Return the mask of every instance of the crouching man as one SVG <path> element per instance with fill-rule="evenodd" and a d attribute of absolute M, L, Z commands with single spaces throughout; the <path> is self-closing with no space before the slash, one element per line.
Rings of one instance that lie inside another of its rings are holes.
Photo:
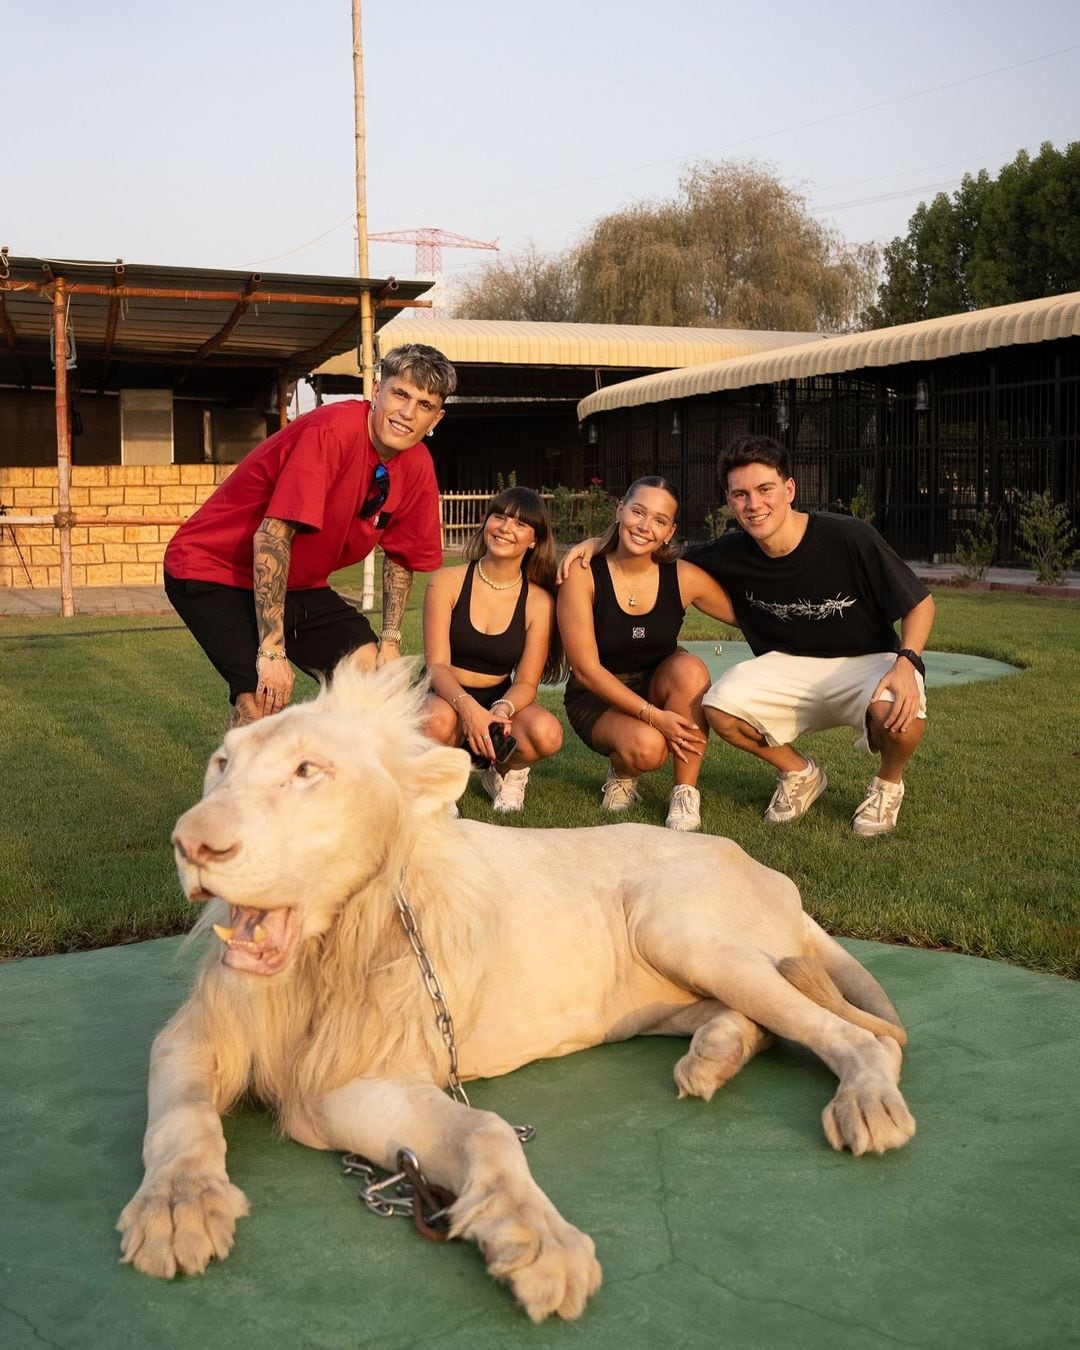
<path fill-rule="evenodd" d="M 796 489 L 786 449 L 766 436 L 744 436 L 720 457 L 719 478 L 741 530 L 688 550 L 685 556 L 725 586 L 754 658 L 732 668 L 710 687 L 702 702 L 711 728 L 727 743 L 764 761 L 779 773 L 765 817 L 779 824 L 799 819 L 828 786 L 825 772 L 814 759 L 792 748 L 802 733 L 848 724 L 860 732 L 860 744 L 880 756 L 880 766 L 851 822 L 856 835 L 873 836 L 894 830 L 904 795 L 903 771 L 926 730 L 923 652 L 934 620 L 935 604 L 927 589 L 870 525 L 851 517 L 793 510 Z"/>

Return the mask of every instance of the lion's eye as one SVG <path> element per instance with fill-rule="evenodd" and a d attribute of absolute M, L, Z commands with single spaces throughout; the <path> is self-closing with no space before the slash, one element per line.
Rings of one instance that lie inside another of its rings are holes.
<path fill-rule="evenodd" d="M 314 775 L 316 771 L 316 766 L 307 761 L 303 761 L 297 767 L 295 771 L 295 776 L 302 779 L 310 777 Z"/>
<path fill-rule="evenodd" d="M 211 769 L 220 776 L 224 774 L 228 766 L 228 757 L 224 754 L 217 754 L 212 757 L 210 764 Z"/>

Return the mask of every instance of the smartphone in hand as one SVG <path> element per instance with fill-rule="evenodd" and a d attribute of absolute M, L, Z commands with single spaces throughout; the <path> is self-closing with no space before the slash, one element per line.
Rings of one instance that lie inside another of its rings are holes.
<path fill-rule="evenodd" d="M 515 737 L 506 733 L 500 723 L 491 723 L 489 732 L 495 754 L 494 764 L 503 765 L 513 754 L 517 746 L 517 741 Z M 475 765 L 480 768 L 488 768 L 492 762 L 485 756 L 471 752 L 471 757 Z"/>

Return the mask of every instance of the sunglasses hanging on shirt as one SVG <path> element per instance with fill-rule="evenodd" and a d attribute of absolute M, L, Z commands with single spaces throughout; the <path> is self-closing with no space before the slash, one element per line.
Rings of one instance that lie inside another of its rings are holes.
<path fill-rule="evenodd" d="M 390 476 L 386 464 L 380 463 L 376 467 L 373 473 L 367 496 L 358 513 L 361 519 L 368 519 L 382 508 L 388 497 L 390 485 Z"/>

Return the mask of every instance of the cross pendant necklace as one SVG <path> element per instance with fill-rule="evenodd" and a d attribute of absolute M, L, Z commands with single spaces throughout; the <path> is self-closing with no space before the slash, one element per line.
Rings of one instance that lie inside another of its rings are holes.
<path fill-rule="evenodd" d="M 630 608 L 635 608 L 637 604 L 637 591 L 640 587 L 631 590 L 619 563 L 613 553 L 610 558 L 618 573 L 624 587 L 627 593 L 627 602 Z"/>

